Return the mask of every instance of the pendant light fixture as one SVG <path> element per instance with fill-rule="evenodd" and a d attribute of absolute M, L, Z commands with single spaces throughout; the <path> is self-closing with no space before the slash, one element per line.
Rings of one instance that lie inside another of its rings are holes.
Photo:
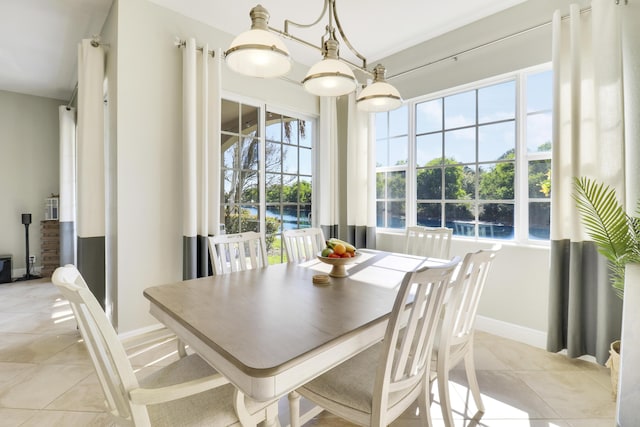
<path fill-rule="evenodd" d="M 225 60 L 231 69 L 242 74 L 263 78 L 278 77 L 288 73 L 291 67 L 291 59 L 287 48 L 281 39 L 270 32 L 268 28 L 269 13 L 264 7 L 258 5 L 249 11 L 252 22 L 251 30 L 241 34 L 234 39 L 225 54 Z"/>
<path fill-rule="evenodd" d="M 374 69 L 374 78 L 373 82 L 361 91 L 356 100 L 358 108 L 364 111 L 373 112 L 379 112 L 392 110 L 402 106 L 402 99 L 397 89 L 385 81 L 386 68 L 379 63 Z"/>
<path fill-rule="evenodd" d="M 309 70 L 302 82 L 307 91 L 318 96 L 338 96 L 347 94 L 353 92 L 357 86 L 357 81 L 351 68 L 346 64 L 338 59 L 338 43 L 333 37 L 325 42 L 324 59 L 312 66 Z"/>
<path fill-rule="evenodd" d="M 380 65 L 372 72 L 367 69 L 367 60 L 351 44 L 345 35 L 336 12 L 335 0 L 324 0 L 324 7 L 319 17 L 311 24 L 301 24 L 285 19 L 283 32 L 268 26 L 269 12 L 259 4 L 250 11 L 252 25 L 250 30 L 236 37 L 225 54 L 226 61 L 230 68 L 242 74 L 255 77 L 278 77 L 287 73 L 291 66 L 291 59 L 286 47 L 278 35 L 316 49 L 321 52 L 323 59 L 311 67 L 302 82 L 305 90 L 318 96 L 339 96 L 353 92 L 359 84 L 353 72 L 354 68 L 373 78 L 372 84 L 366 87 L 358 97 L 357 107 L 364 111 L 388 111 L 399 107 L 403 103 L 398 91 L 386 81 L 384 68 Z M 328 24 L 319 46 L 306 41 L 291 34 L 288 28 L 289 24 L 305 29 L 316 25 L 327 14 Z M 339 43 L 336 37 L 336 28 L 341 40 L 354 55 L 362 61 L 361 66 L 339 56 Z"/>

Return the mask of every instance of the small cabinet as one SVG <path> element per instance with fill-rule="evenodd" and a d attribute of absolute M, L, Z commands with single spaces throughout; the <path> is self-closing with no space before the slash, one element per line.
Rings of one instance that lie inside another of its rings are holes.
<path fill-rule="evenodd" d="M 54 270 L 59 266 L 60 262 L 59 250 L 60 246 L 60 241 L 59 220 L 45 220 L 41 222 L 41 267 L 42 265 L 41 276 L 46 277 L 51 276 Z"/>

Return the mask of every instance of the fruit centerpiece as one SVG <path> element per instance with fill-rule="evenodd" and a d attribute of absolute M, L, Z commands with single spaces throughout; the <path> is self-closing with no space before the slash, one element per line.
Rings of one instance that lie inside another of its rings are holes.
<path fill-rule="evenodd" d="M 355 261 L 356 258 L 360 256 L 355 247 L 349 243 L 336 238 L 332 238 L 328 240 L 327 239 L 325 248 L 318 254 L 317 258 L 323 262 L 332 265 L 332 269 L 329 275 L 333 277 L 345 277 L 348 275 L 344 266 Z"/>

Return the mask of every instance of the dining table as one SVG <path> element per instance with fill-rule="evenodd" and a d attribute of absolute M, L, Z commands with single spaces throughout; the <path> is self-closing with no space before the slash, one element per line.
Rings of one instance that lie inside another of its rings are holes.
<path fill-rule="evenodd" d="M 217 275 L 150 287 L 143 291 L 150 303 L 150 313 L 236 386 L 238 390 L 254 400 L 263 401 L 278 399 L 344 361 L 382 340 L 399 285 L 406 273 L 424 265 L 437 265 L 444 261 L 391 252 L 361 249 L 358 258 L 346 268 L 347 277 L 333 277 L 325 284 L 314 284 L 313 275 L 330 273 L 331 266 L 316 259 L 298 263 L 284 263 L 222 275 Z"/>

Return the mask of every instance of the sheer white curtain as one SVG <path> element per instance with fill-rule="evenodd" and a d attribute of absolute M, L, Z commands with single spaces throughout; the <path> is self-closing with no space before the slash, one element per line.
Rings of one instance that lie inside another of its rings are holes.
<path fill-rule="evenodd" d="M 219 181 L 220 169 L 220 134 L 219 130 L 220 98 L 220 55 L 215 56 L 213 74 L 209 69 L 210 56 L 207 44 L 197 49 L 195 39 L 189 38 L 185 43 L 183 54 L 183 201 L 183 279 L 190 279 L 209 275 L 209 262 L 207 240 L 208 235 L 218 233 L 220 215 L 219 211 L 220 195 Z"/>
<path fill-rule="evenodd" d="M 76 109 L 65 105 L 59 107 L 59 183 L 60 187 L 59 198 L 60 255 L 60 265 L 76 264 L 76 255 L 75 251 L 76 241 L 75 225 L 76 219 Z"/>
<path fill-rule="evenodd" d="M 591 12 L 581 14 L 578 5 L 571 5 L 569 19 L 562 20 L 559 10 L 553 15 L 553 40 L 552 53 L 554 76 L 554 99 L 551 234 L 551 262 L 548 349 L 554 352 L 566 348 L 569 357 L 591 354 L 602 364 L 607 359 L 609 344 L 620 335 L 621 303 L 611 289 L 606 262 L 596 251 L 594 244 L 588 240 L 580 221 L 573 197 L 573 181 L 575 177 L 587 176 L 615 187 L 622 197 L 625 188 L 622 67 L 619 10 L 612 0 L 593 0 Z"/>
<path fill-rule="evenodd" d="M 359 111 L 356 105 L 356 94 L 352 93 L 349 97 L 348 104 L 347 181 L 346 191 L 347 195 L 346 201 L 347 225 L 348 234 L 347 239 L 357 247 L 375 248 L 376 207 L 375 202 L 376 177 L 375 172 L 375 153 L 369 137 L 372 126 L 370 113 Z"/>
<path fill-rule="evenodd" d="M 339 206 L 338 165 L 337 106 L 335 97 L 320 97 L 320 104 L 319 141 L 317 147 L 318 163 L 320 170 L 316 175 L 318 179 L 318 196 L 315 203 L 318 208 L 319 219 L 318 224 L 323 230 L 324 234 L 327 238 L 338 236 L 339 213 Z"/>
<path fill-rule="evenodd" d="M 105 56 L 103 47 L 90 38 L 81 41 L 78 48 L 78 92 L 77 137 L 77 265 L 99 302 L 105 307 L 105 274 L 106 270 L 105 247 L 105 231 L 106 227 L 105 214 L 106 203 L 105 174 L 104 111 L 104 72 Z"/>

